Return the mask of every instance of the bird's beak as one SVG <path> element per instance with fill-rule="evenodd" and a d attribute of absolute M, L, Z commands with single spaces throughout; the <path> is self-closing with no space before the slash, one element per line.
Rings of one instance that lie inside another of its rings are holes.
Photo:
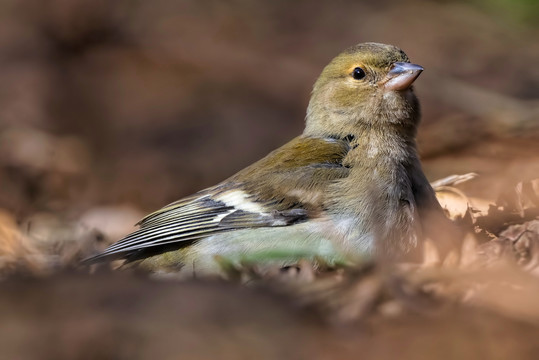
<path fill-rule="evenodd" d="M 411 85 L 424 69 L 421 66 L 414 64 L 402 62 L 395 62 L 384 80 L 383 85 L 386 90 L 393 91 L 400 91 L 408 89 Z"/>

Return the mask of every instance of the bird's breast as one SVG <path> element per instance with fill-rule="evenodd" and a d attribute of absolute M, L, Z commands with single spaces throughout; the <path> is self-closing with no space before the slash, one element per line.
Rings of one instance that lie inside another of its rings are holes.
<path fill-rule="evenodd" d="M 387 251 L 391 251 L 392 247 L 408 248 L 410 243 L 416 243 L 418 225 L 417 211 L 412 189 L 412 184 L 404 164 L 390 159 L 375 159 L 364 158 L 363 162 L 351 168 L 350 176 L 335 183 L 331 190 L 333 200 L 328 212 L 332 220 L 333 227 L 331 231 L 335 240 L 339 242 L 348 250 L 371 253 L 383 248 Z"/>

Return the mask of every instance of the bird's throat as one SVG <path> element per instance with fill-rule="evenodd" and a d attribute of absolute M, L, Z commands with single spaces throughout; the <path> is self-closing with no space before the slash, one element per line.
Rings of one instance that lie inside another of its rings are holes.
<path fill-rule="evenodd" d="M 375 127 L 371 126 L 365 127 L 358 127 L 356 133 L 347 134 L 343 139 L 350 139 L 351 150 L 344 160 L 349 166 L 354 167 L 355 165 L 367 162 L 379 162 L 383 164 L 405 164 L 417 159 L 417 155 L 415 139 L 415 129 L 411 129 L 400 126 L 390 126 L 386 125 L 382 127 Z"/>

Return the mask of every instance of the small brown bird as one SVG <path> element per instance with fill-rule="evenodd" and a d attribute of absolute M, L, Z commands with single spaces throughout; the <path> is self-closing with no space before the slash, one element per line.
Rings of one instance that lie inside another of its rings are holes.
<path fill-rule="evenodd" d="M 418 102 L 411 85 L 424 69 L 410 62 L 405 53 L 395 46 L 373 43 L 363 43 L 345 50 L 326 66 L 314 86 L 306 117 L 304 133 L 257 162 L 217 185 L 175 202 L 149 215 L 139 222 L 141 228 L 87 261 L 122 258 L 152 270 L 178 271 L 183 268 L 200 273 L 216 272 L 219 268 L 214 256 L 219 255 L 234 263 L 245 261 L 280 261 L 284 266 L 301 258 L 322 259 L 327 262 L 355 259 L 372 254 L 395 256 L 409 253 L 418 247 L 425 232 L 433 232 L 433 219 L 445 219 L 434 193 L 422 170 L 416 149 L 415 137 L 420 115 Z"/>

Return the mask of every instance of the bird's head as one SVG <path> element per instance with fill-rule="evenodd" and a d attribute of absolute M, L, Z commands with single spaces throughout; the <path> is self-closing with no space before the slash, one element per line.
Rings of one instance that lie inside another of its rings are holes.
<path fill-rule="evenodd" d="M 419 104 L 412 90 L 412 84 L 423 70 L 420 65 L 411 64 L 406 54 L 395 46 L 376 43 L 364 43 L 349 48 L 332 60 L 324 69 L 314 86 L 307 113 L 305 134 L 318 136 L 331 135 L 344 135 L 353 133 L 353 129 L 363 125 L 370 127 L 393 125 L 415 128 L 419 119 Z M 328 129 L 333 134 L 328 134 Z"/>

